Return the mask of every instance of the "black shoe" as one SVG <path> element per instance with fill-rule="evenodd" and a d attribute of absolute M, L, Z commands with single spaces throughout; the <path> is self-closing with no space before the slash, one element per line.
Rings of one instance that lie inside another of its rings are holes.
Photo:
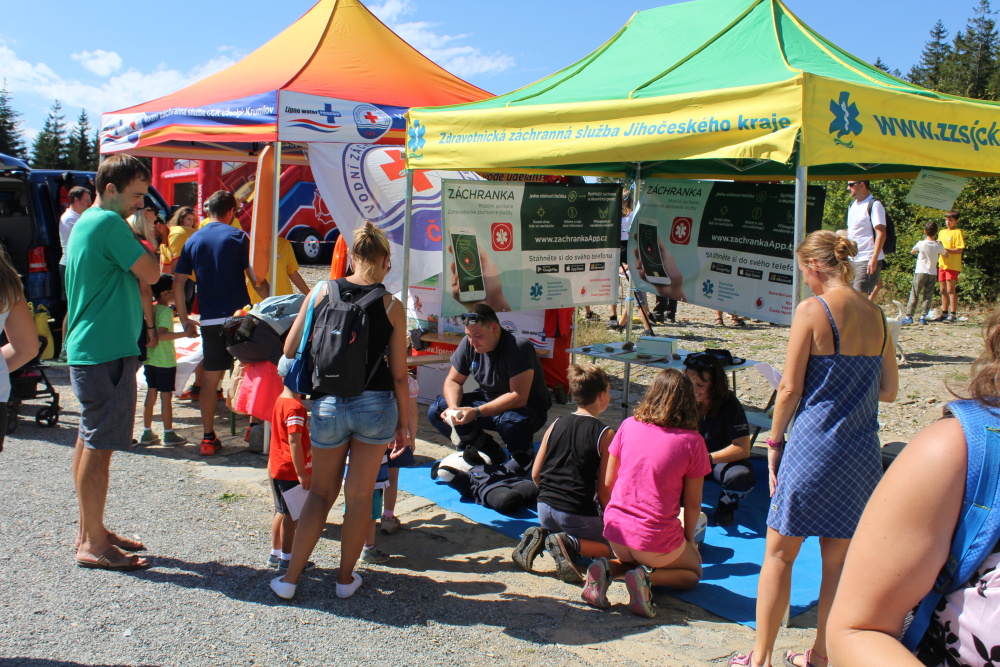
<path fill-rule="evenodd" d="M 947 320 L 948 315 L 946 313 L 942 313 L 939 317 L 931 319 L 928 321 L 935 322 L 946 322 Z"/>
<path fill-rule="evenodd" d="M 557 578 L 566 583 L 582 583 L 585 578 L 575 562 L 578 555 L 566 538 L 566 533 L 555 533 L 548 535 L 545 539 L 545 549 L 555 562 Z"/>
<path fill-rule="evenodd" d="M 667 323 L 674 324 L 675 324 L 675 316 L 670 314 L 668 314 L 665 319 Z"/>
<path fill-rule="evenodd" d="M 720 527 L 726 527 L 732 525 L 734 522 L 734 508 L 729 505 L 724 505 L 721 504 L 717 506 L 714 518 L 716 525 Z"/>
<path fill-rule="evenodd" d="M 656 324 L 664 324 L 664 315 L 657 313 L 650 313 L 649 319 L 651 323 Z"/>
<path fill-rule="evenodd" d="M 535 558 L 542 549 L 546 535 L 545 531 L 539 527 L 530 527 L 524 532 L 519 543 L 512 551 L 511 557 L 514 562 L 527 572 L 533 572 L 533 562 Z"/>
<path fill-rule="evenodd" d="M 956 315 L 952 314 L 948 314 L 942 321 L 946 323 L 953 323 L 957 321 Z"/>
<path fill-rule="evenodd" d="M 624 331 L 625 327 L 616 323 L 612 324 L 607 324 L 606 330 L 615 332 L 620 333 Z"/>
<path fill-rule="evenodd" d="M 641 335 L 644 336 L 651 337 L 655 337 L 655 335 L 654 331 L 650 328 L 643 331 Z"/>

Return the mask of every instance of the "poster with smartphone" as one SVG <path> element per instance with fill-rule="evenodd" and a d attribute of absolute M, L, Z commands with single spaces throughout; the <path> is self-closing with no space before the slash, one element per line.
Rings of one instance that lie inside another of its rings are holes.
<path fill-rule="evenodd" d="M 633 218 L 628 243 L 629 268 L 636 285 L 644 291 L 751 318 L 782 324 L 791 323 L 794 226 L 794 185 L 654 179 L 645 179 L 639 206 Z M 809 186 L 807 190 L 806 233 L 821 228 L 825 190 L 820 186 Z"/>
<path fill-rule="evenodd" d="M 484 301 L 499 313 L 612 303 L 617 294 L 617 283 L 621 210 L 620 186 L 614 183 L 574 186 L 518 182 L 471 182 L 445 179 L 442 183 L 442 203 L 444 244 L 442 318 L 455 317 Z"/>

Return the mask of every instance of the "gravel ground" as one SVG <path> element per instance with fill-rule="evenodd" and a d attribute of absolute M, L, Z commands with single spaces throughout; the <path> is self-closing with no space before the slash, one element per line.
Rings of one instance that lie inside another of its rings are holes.
<path fill-rule="evenodd" d="M 335 506 L 314 557 L 319 568 L 305 575 L 296 601 L 278 601 L 266 586 L 275 572 L 261 565 L 268 554 L 271 505 L 263 456 L 248 453 L 222 418 L 217 428 L 227 444 L 221 455 L 202 460 L 191 446 L 141 448 L 114 456 L 107 522 L 110 528 L 141 535 L 154 559 L 154 568 L 134 574 L 77 569 L 72 544 L 77 524 L 76 502 L 69 471 L 79 411 L 62 367 L 49 372 L 62 395 L 63 414 L 58 427 L 46 430 L 25 416 L 0 457 L 0 483 L 6 491 L 0 501 L 0 665 L 232 665 L 391 664 L 402 665 L 641 664 L 674 665 L 722 664 L 733 651 L 747 649 L 753 632 L 665 595 L 657 595 L 658 619 L 639 619 L 621 608 L 605 614 L 578 603 L 579 588 L 517 570 L 508 559 L 514 541 L 419 498 L 401 494 L 397 509 L 406 528 L 393 536 L 379 536 L 380 547 L 396 556 L 385 566 L 361 566 L 365 584 L 351 600 L 334 596 L 341 508 Z M 900 401 L 882 409 L 883 441 L 906 440 L 939 415 L 948 380 L 959 388 L 980 348 L 979 314 L 972 313 L 968 323 L 904 328 L 901 341 L 910 361 L 901 368 Z M 656 327 L 658 333 L 686 338 L 688 348 L 727 347 L 737 354 L 781 366 L 788 329 L 751 322 L 745 329 L 716 328 L 712 312 L 682 304 L 677 327 Z M 777 650 L 804 647 L 814 633 L 815 613 L 805 613 L 780 634 Z M 422 417 L 418 456 L 437 459 L 449 450 Z M 763 405 L 769 392 L 759 378 L 744 372 L 740 377 L 740 395 L 750 405 Z M 177 402 L 174 413 L 179 431 L 193 440 L 200 435 L 195 407 Z M 591 323 L 580 328 L 580 341 L 621 338 Z M 633 398 L 640 395 L 649 376 L 642 370 L 632 375 Z M 612 588 L 612 602 L 625 603 L 625 591 Z M 621 415 L 614 407 L 605 416 L 615 424 Z M 621 365 L 609 364 L 613 374 L 620 375 Z M 543 556 L 538 567 L 552 569 Z M 550 418 L 567 410 L 559 405 Z"/>

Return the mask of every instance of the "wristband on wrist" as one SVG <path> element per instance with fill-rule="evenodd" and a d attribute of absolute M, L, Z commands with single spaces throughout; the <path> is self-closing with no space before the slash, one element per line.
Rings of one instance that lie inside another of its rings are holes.
<path fill-rule="evenodd" d="M 475 407 L 475 414 L 477 419 L 481 418 L 481 412 L 479 407 Z"/>
<path fill-rule="evenodd" d="M 766 440 L 766 443 L 770 449 L 778 449 L 784 446 L 784 439 L 778 441 L 771 439 L 769 436 Z"/>

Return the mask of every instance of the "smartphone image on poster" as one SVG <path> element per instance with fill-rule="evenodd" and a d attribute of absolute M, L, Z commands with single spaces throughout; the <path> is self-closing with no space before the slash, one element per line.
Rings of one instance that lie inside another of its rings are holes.
<path fill-rule="evenodd" d="M 456 228 L 451 230 L 452 247 L 454 256 L 459 287 L 459 302 L 465 302 L 480 301 L 486 298 L 485 288 L 477 239 L 473 230 L 469 228 Z"/>
<path fill-rule="evenodd" d="M 671 280 L 665 270 L 663 260 L 660 252 L 657 226 L 643 222 L 639 222 L 638 227 L 637 241 L 640 259 L 645 275 L 645 279 L 650 283 L 666 285 L 671 285 Z"/>

